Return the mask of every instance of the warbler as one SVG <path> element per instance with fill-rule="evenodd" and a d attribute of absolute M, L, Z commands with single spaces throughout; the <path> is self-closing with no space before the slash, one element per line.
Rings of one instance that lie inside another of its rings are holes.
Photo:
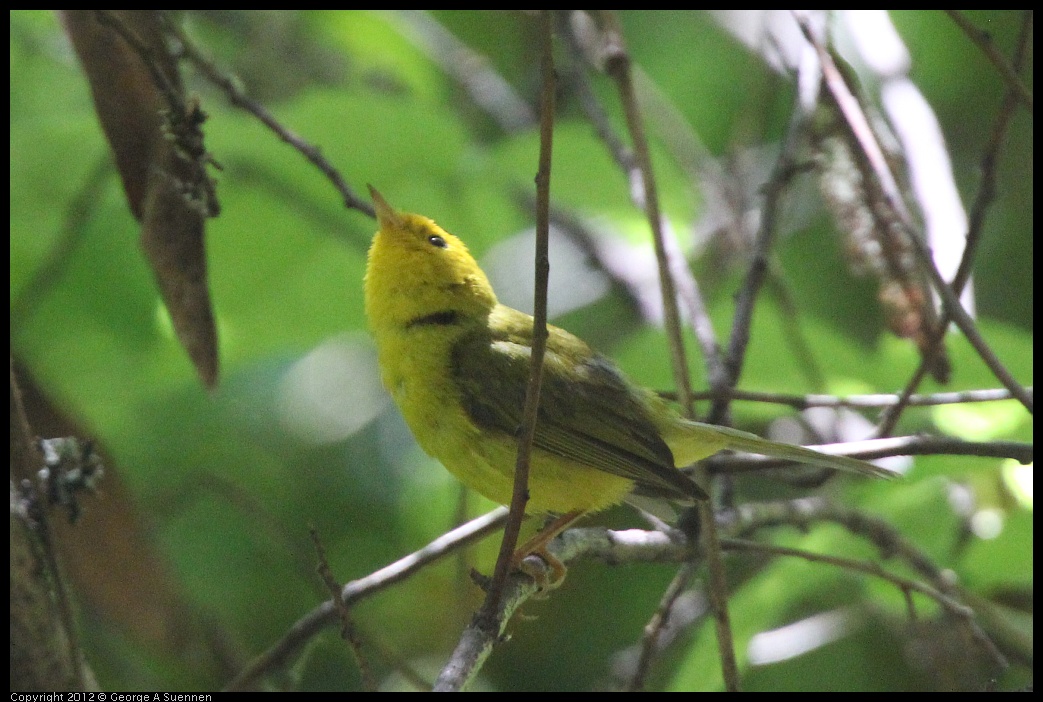
<path fill-rule="evenodd" d="M 373 187 L 369 187 L 380 225 L 369 250 L 364 286 L 366 315 L 377 346 L 381 380 L 392 396 L 420 446 L 469 487 L 497 503 L 511 502 L 520 427 L 531 365 L 533 317 L 499 303 L 489 280 L 462 241 L 425 216 L 395 211 Z M 530 463 L 526 513 L 561 515 L 553 527 L 559 531 L 580 516 L 618 504 L 631 494 L 688 502 L 706 498 L 705 491 L 679 469 L 724 449 L 735 449 L 868 475 L 890 477 L 889 471 L 856 459 L 824 454 L 802 447 L 770 441 L 746 432 L 685 419 L 655 393 L 629 380 L 611 360 L 591 349 L 582 339 L 549 324 L 539 407 Z M 538 551 L 546 539 L 528 549 Z"/>

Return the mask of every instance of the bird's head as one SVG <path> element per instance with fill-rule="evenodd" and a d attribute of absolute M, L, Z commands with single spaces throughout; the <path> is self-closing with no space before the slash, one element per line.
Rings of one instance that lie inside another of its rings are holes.
<path fill-rule="evenodd" d="M 369 186 L 380 225 L 369 250 L 365 283 L 366 311 L 372 325 L 376 327 L 384 325 L 401 326 L 438 314 L 454 314 L 469 319 L 485 319 L 497 303 L 495 294 L 486 276 L 461 240 L 443 229 L 426 216 L 395 211 L 375 189 Z"/>

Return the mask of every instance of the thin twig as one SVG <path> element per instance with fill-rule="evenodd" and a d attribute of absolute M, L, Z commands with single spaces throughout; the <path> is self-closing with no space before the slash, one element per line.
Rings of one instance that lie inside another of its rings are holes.
<path fill-rule="evenodd" d="M 340 596 L 342 588 L 338 583 L 329 564 L 326 554 L 316 527 L 311 526 L 309 530 L 316 552 L 318 560 L 317 571 L 330 594 L 338 617 L 341 623 L 341 636 L 347 643 L 354 657 L 360 673 L 363 690 L 372 692 L 377 690 L 377 685 L 368 662 L 362 652 L 362 642 L 350 614 L 349 608 Z"/>
<path fill-rule="evenodd" d="M 568 71 L 565 76 L 565 80 L 577 98 L 579 106 L 594 129 L 595 133 L 607 148 L 609 153 L 626 177 L 632 194 L 640 189 L 641 175 L 634 152 L 617 133 L 611 119 L 597 97 L 591 84 L 588 63 L 583 57 L 583 48 L 577 35 L 578 28 L 572 23 L 584 23 L 591 20 L 584 15 L 571 13 L 581 13 L 585 11 L 560 12 L 562 32 L 566 40 L 565 44 L 571 56 L 570 66 L 573 70 Z"/>
<path fill-rule="evenodd" d="M 876 561 L 863 561 L 837 556 L 812 552 L 800 549 L 757 542 L 745 539 L 726 538 L 721 541 L 728 550 L 758 552 L 773 555 L 794 556 L 812 562 L 824 563 L 852 571 L 866 573 L 892 583 L 902 590 L 916 591 L 925 594 L 960 616 L 973 616 L 972 610 L 943 592 L 927 584 L 888 572 Z"/>
<path fill-rule="evenodd" d="M 760 223 L 753 248 L 749 269 L 736 298 L 736 306 L 725 361 L 728 378 L 727 387 L 733 387 L 739 382 L 749 341 L 753 314 L 757 298 L 768 273 L 769 263 L 768 255 L 774 238 L 780 213 L 782 196 L 797 170 L 796 152 L 805 123 L 804 115 L 798 104 L 794 109 L 789 126 L 778 157 L 768 180 L 763 187 L 763 204 L 761 208 Z M 728 403 L 726 398 L 715 398 L 706 421 L 719 424 L 727 415 Z"/>
<path fill-rule="evenodd" d="M 976 621 L 974 610 L 951 596 L 925 583 L 888 572 L 878 563 L 816 553 L 790 547 L 778 546 L 739 539 L 724 539 L 721 544 L 728 550 L 759 552 L 773 555 L 792 556 L 811 562 L 823 563 L 856 572 L 863 572 L 893 584 L 908 596 L 911 591 L 919 592 L 934 600 L 948 612 L 962 622 L 969 634 L 990 657 L 995 665 L 1002 670 L 1009 666 L 1006 657 Z"/>
<path fill-rule="evenodd" d="M 715 160 L 692 128 L 687 118 L 668 95 L 636 65 L 633 70 L 636 88 L 646 106 L 644 110 L 668 147 L 667 152 L 695 188 L 701 187 L 708 208 L 728 207 L 730 225 L 741 229 L 742 209 L 741 194 L 736 194 L 736 201 L 732 200 L 729 186 L 734 180 L 731 173 Z M 701 352 L 706 371 L 706 381 L 711 389 L 728 387 L 729 375 L 724 352 L 718 338 L 699 284 L 678 248 L 675 236 L 666 238 L 667 256 L 672 265 L 671 271 L 677 282 L 678 295 L 689 313 L 689 322 Z M 719 423 L 728 424 L 727 413 L 714 419 Z M 664 219 L 664 227 L 669 227 L 669 221 Z M 713 204 L 718 198 L 723 204 Z"/>
<path fill-rule="evenodd" d="M 713 325 L 709 310 L 698 282 L 686 267 L 681 273 L 679 284 L 679 292 L 690 313 L 690 321 L 693 332 L 700 349 L 706 368 L 707 383 L 711 389 L 726 389 L 729 385 L 729 378 L 723 352 Z M 678 250 L 677 256 L 680 260 L 684 260 Z"/>
<path fill-rule="evenodd" d="M 323 156 L 319 148 L 311 144 L 284 126 L 262 105 L 248 96 L 237 81 L 224 73 L 196 47 L 176 23 L 166 18 L 167 29 L 179 40 L 183 51 L 204 76 L 224 92 L 232 104 L 252 114 L 279 137 L 283 141 L 299 152 L 325 175 L 341 195 L 345 207 L 362 212 L 375 219 L 375 212 L 370 202 L 359 197 L 348 185 L 337 169 Z"/>
<path fill-rule="evenodd" d="M 940 567 L 924 552 L 904 537 L 887 521 L 862 511 L 841 506 L 820 497 L 813 497 L 782 502 L 753 504 L 741 507 L 728 516 L 733 522 L 728 532 L 742 537 L 762 528 L 787 525 L 806 530 L 815 523 L 826 522 L 837 524 L 854 535 L 872 542 L 885 557 L 901 559 L 931 583 L 931 588 L 913 588 L 929 596 L 948 610 L 953 603 L 959 606 L 954 613 L 963 618 L 972 636 L 1001 668 L 1007 664 L 1005 658 L 973 619 L 973 610 L 958 601 L 967 598 L 968 594 L 958 585 L 949 570 Z M 883 577 L 873 564 L 867 572 Z M 893 576 L 887 574 L 886 579 L 893 581 Z"/>
<path fill-rule="evenodd" d="M 439 537 L 421 549 L 369 575 L 345 584 L 340 598 L 349 605 L 398 583 L 424 567 L 500 529 L 506 520 L 507 508 L 500 507 Z M 287 666 L 317 633 L 336 620 L 336 609 L 332 601 L 326 601 L 294 623 L 283 637 L 255 659 L 228 684 L 227 690 L 242 690 L 252 687 L 261 676 Z"/>
<path fill-rule="evenodd" d="M 518 433 L 518 449 L 510 511 L 492 581 L 477 619 L 488 630 L 498 630 L 495 618 L 511 564 L 527 502 L 531 454 L 537 420 L 542 380 L 542 369 L 548 335 L 547 326 L 547 293 L 549 274 L 548 244 L 549 238 L 549 202 L 553 136 L 555 92 L 551 15 L 549 9 L 540 13 L 542 94 L 539 163 L 536 177 L 537 203 L 534 309 L 530 372 L 521 427 Z"/>
<path fill-rule="evenodd" d="M 160 61 L 160 57 L 129 27 L 125 24 L 122 18 L 115 12 L 106 10 L 96 10 L 96 16 L 99 22 L 115 31 L 138 55 L 151 76 L 155 87 L 166 99 L 168 107 L 174 115 L 186 115 L 186 104 L 182 94 L 182 89 L 177 75 L 170 75 Z M 152 11 L 158 12 L 161 19 L 165 18 L 163 11 Z"/>
<path fill-rule="evenodd" d="M 491 630 L 476 618 L 464 631 L 448 662 L 441 671 L 433 687 L 434 692 L 449 692 L 465 690 L 480 670 L 495 646 L 500 643 L 503 632 L 515 611 L 530 598 L 540 592 L 540 586 L 530 576 L 514 570 L 509 574 L 496 610 L 491 613 L 490 619 L 498 625 Z"/>
<path fill-rule="evenodd" d="M 973 609 L 961 602 L 969 596 L 953 579 L 950 571 L 937 565 L 927 554 L 905 538 L 888 522 L 865 512 L 840 506 L 816 497 L 773 503 L 761 503 L 742 507 L 721 517 L 721 528 L 734 536 L 722 540 L 722 546 L 730 550 L 755 550 L 817 561 L 873 576 L 895 584 L 904 591 L 917 591 L 930 598 L 965 622 L 972 636 L 999 666 L 1005 665 L 1004 657 L 975 621 Z M 599 528 L 574 528 L 565 533 L 549 547 L 554 555 L 567 564 L 582 557 L 612 564 L 644 562 L 675 562 L 693 559 L 692 547 L 680 532 L 663 533 L 638 530 L 612 531 Z M 819 523 L 832 523 L 871 543 L 886 557 L 901 560 L 927 581 L 926 583 L 893 574 L 872 563 L 745 541 L 739 539 L 761 529 L 785 526 L 806 530 Z"/>
<path fill-rule="evenodd" d="M 1033 463 L 1034 445 L 1030 443 L 1007 441 L 975 442 L 946 437 L 918 436 L 901 436 L 828 444 L 813 445 L 809 447 L 819 452 L 833 455 L 848 456 L 868 460 L 898 456 L 925 455 L 949 455 L 1012 459 L 1024 464 Z M 722 455 L 714 458 L 713 471 L 732 473 L 772 469 L 792 465 L 792 461 L 761 456 L 742 455 L 738 456 Z"/>
<path fill-rule="evenodd" d="M 631 199 L 637 207 L 648 208 L 641 167 L 634 150 L 626 146 L 616 134 L 606 112 L 598 101 L 590 85 L 586 64 L 582 58 L 583 50 L 578 34 L 588 21 L 583 11 L 574 11 L 569 22 L 563 22 L 568 47 L 573 55 L 573 63 L 579 67 L 569 74 L 569 80 L 578 98 L 580 106 L 593 126 L 598 137 L 603 141 L 614 160 L 627 177 Z M 707 368 L 707 381 L 711 388 L 724 388 L 727 380 L 723 355 L 715 334 L 708 310 L 697 281 L 691 273 L 675 246 L 675 236 L 664 236 L 666 259 L 674 265 L 669 270 L 678 277 L 677 292 L 691 313 L 691 325 Z M 664 227 L 668 226 L 668 222 L 661 220 Z"/>
<path fill-rule="evenodd" d="M 799 410 L 818 407 L 862 409 L 891 407 L 903 400 L 900 394 L 874 394 L 839 396 L 820 394 L 809 394 L 805 395 L 726 389 L 725 392 L 729 400 L 747 401 L 786 405 Z M 1008 389 L 1002 388 L 972 390 L 910 395 L 906 404 L 917 407 L 999 401 L 1015 399 Z M 712 390 L 692 393 L 696 401 L 714 399 L 716 395 Z M 673 393 L 659 393 L 670 400 Z M 1034 389 L 1029 385 L 1026 390 L 1031 393 Z"/>
<path fill-rule="evenodd" d="M 1016 66 L 1011 64 L 995 45 L 990 34 L 980 29 L 972 23 L 957 10 L 943 10 L 972 42 L 980 48 L 987 58 L 996 68 L 1008 87 L 1009 93 L 1026 107 L 1031 116 L 1033 112 L 1033 96 L 1022 81 L 1019 75 L 1020 71 Z"/>
<path fill-rule="evenodd" d="M 630 58 L 625 45 L 618 19 L 612 11 L 605 11 L 601 15 L 605 23 L 605 36 L 606 48 L 605 71 L 616 81 L 638 165 L 642 175 L 646 216 L 651 228 L 659 270 L 664 314 L 664 321 L 670 344 L 672 366 L 681 404 L 686 414 L 691 414 L 691 385 L 685 353 L 677 302 L 677 295 L 666 248 L 657 188 L 644 123 L 635 94 L 630 66 Z"/>
<path fill-rule="evenodd" d="M 625 688 L 629 693 L 643 690 L 646 678 L 650 669 L 654 654 L 658 651 L 661 635 L 670 620 L 671 614 L 678 599 L 688 585 L 695 571 L 695 561 L 689 560 L 682 565 L 662 596 L 659 606 L 644 629 L 638 660 L 634 672 Z"/>
<path fill-rule="evenodd" d="M 728 596 L 729 592 L 713 504 L 711 500 L 698 501 L 699 524 L 705 544 L 704 555 L 708 566 L 709 584 L 708 594 L 713 614 L 725 689 L 731 692 L 740 691 L 738 666 L 734 648 L 734 638 L 728 606 Z"/>

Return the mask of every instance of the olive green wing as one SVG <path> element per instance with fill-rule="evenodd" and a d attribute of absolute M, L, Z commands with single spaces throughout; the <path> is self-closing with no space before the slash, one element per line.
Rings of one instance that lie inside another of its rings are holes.
<path fill-rule="evenodd" d="M 678 499 L 705 498 L 705 494 L 696 484 L 675 468 L 672 453 L 660 436 L 642 403 L 642 390 L 633 388 L 610 361 L 592 352 L 581 340 L 553 326 L 544 361 L 542 389 L 534 445 L 545 451 L 593 468 L 636 481 L 637 492 L 653 496 Z M 521 423 L 531 359 L 530 337 L 532 318 L 510 309 L 512 317 L 463 337 L 452 353 L 452 374 L 465 409 L 477 426 L 514 437 Z"/>

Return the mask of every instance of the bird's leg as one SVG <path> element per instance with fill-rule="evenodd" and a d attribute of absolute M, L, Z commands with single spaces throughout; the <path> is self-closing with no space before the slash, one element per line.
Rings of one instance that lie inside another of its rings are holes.
<path fill-rule="evenodd" d="M 563 581 L 567 571 L 565 566 L 561 561 L 546 550 L 547 544 L 582 516 L 584 512 L 574 511 L 560 516 L 550 522 L 520 547 L 516 551 L 512 557 L 511 567 L 533 577 L 542 589 L 552 589 L 560 586 Z M 529 555 L 539 556 L 552 571 L 549 579 L 545 570 L 528 566 L 525 561 Z"/>

